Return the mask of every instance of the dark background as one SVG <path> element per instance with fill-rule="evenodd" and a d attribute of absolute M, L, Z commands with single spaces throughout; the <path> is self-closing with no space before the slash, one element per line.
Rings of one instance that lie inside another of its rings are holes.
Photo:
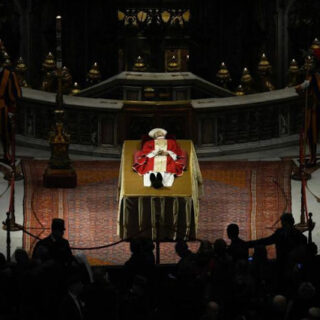
<path fill-rule="evenodd" d="M 0 38 L 4 40 L 5 46 L 13 61 L 23 55 L 29 70 L 26 78 L 33 87 L 38 87 L 41 79 L 41 64 L 49 50 L 55 53 L 55 18 L 59 13 L 63 18 L 63 62 L 70 70 L 74 81 L 83 82 L 91 65 L 97 60 L 104 80 L 120 71 L 118 56 L 119 48 L 138 45 L 148 47 L 153 61 L 153 71 L 162 71 L 163 50 L 167 45 L 188 46 L 190 53 L 189 71 L 214 83 L 216 73 L 222 60 L 226 63 L 230 71 L 234 86 L 238 84 L 244 66 L 248 67 L 254 76 L 262 52 L 265 52 L 274 69 L 274 80 L 278 88 L 286 84 L 286 74 L 289 62 L 293 57 L 302 65 L 303 56 L 315 37 L 319 36 L 320 24 L 319 14 L 320 10 L 320 1 L 312 0 L 247 0 L 237 1 L 231 0 L 163 1 L 147 0 L 143 1 L 69 0 L 0 0 Z M 131 30 L 120 25 L 117 19 L 118 8 L 176 8 L 191 9 L 191 20 L 184 28 L 168 29 L 161 27 L 152 27 L 145 30 Z"/>

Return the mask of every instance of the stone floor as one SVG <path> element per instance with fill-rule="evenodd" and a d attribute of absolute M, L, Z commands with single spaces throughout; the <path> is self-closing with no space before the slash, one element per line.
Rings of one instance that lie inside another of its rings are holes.
<path fill-rule="evenodd" d="M 228 155 L 211 158 L 206 158 L 202 160 L 237 160 L 260 161 L 264 160 L 269 161 L 274 161 L 279 160 L 284 157 L 297 157 L 299 153 L 298 146 L 292 146 L 294 147 L 289 147 L 242 154 Z M 320 168 L 312 174 L 312 179 L 308 181 L 307 199 L 309 212 L 313 212 L 313 218 L 316 224 L 313 234 L 313 239 L 319 247 L 320 245 L 320 202 L 316 201 L 318 196 L 320 199 Z M 17 223 L 22 224 L 23 222 L 23 206 L 24 186 L 23 180 L 16 183 L 15 202 L 15 214 Z M 6 190 L 8 185 L 7 181 L 3 179 L 3 176 L 0 176 L 0 222 L 4 221 L 6 217 L 6 213 L 8 209 L 9 194 L 9 190 Z M 292 180 L 292 210 L 297 223 L 300 219 L 300 209 L 301 199 L 300 194 L 301 182 Z M 17 148 L 17 160 L 20 157 L 33 157 L 37 159 L 49 159 L 49 151 L 28 148 L 19 146 Z M 11 232 L 11 253 L 17 248 L 22 246 L 22 231 Z M 7 247 L 6 242 L 6 232 L 0 228 L 0 252 L 6 254 Z M 77 155 L 70 155 L 71 159 L 76 160 L 105 160 L 108 158 L 101 158 Z"/>

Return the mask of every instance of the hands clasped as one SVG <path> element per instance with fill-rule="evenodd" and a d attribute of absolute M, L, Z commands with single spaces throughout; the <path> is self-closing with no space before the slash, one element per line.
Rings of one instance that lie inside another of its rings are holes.
<path fill-rule="evenodd" d="M 168 152 L 163 150 L 159 150 L 156 155 L 159 156 L 166 156 L 170 154 Z"/>

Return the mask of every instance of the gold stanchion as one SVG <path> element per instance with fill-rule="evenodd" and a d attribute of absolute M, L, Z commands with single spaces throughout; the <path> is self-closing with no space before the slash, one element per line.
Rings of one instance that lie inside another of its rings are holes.
<path fill-rule="evenodd" d="M 16 173 L 16 166 L 15 147 L 16 149 L 15 140 L 15 118 L 13 115 L 10 119 L 11 125 L 11 148 L 12 152 L 11 163 L 11 168 L 10 172 L 6 174 L 5 178 L 9 181 L 10 185 L 10 198 L 9 209 L 7 213 L 7 217 L 6 222 L 3 222 L 3 229 L 8 231 L 7 238 L 7 242 L 8 240 L 8 236 L 10 239 L 10 231 L 20 231 L 22 228 L 22 226 L 16 223 L 15 220 L 15 180 L 19 180 L 21 179 L 21 175 Z"/>

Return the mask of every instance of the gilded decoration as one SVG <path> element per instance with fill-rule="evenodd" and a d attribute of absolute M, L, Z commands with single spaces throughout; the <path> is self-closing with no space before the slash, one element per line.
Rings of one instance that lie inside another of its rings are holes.
<path fill-rule="evenodd" d="M 263 53 L 261 57 L 261 59 L 258 65 L 258 73 L 260 77 L 260 86 L 261 91 L 271 91 L 275 89 L 275 87 L 272 82 L 271 79 L 272 71 L 272 67 L 267 58 L 265 53 Z"/>
<path fill-rule="evenodd" d="M 15 70 L 18 80 L 20 88 L 21 87 L 28 87 L 28 85 L 25 79 L 25 74 L 28 69 L 25 63 L 23 58 L 21 57 L 19 57 L 19 58 L 16 65 Z"/>
<path fill-rule="evenodd" d="M 218 71 L 216 75 L 217 79 L 217 80 L 222 87 L 227 88 L 229 82 L 231 82 L 231 77 L 229 71 L 226 66 L 224 62 L 222 62 Z"/>
<path fill-rule="evenodd" d="M 295 59 L 292 59 L 292 60 L 289 67 L 288 74 L 288 87 L 290 87 L 294 86 L 298 84 L 298 78 L 300 73 L 300 69 Z"/>
<path fill-rule="evenodd" d="M 95 84 L 101 81 L 101 73 L 99 69 L 98 64 L 99 63 L 95 62 L 90 69 L 87 75 L 87 82 L 91 85 Z"/>
<path fill-rule="evenodd" d="M 191 15 L 189 9 L 173 9 L 165 8 L 167 9 L 151 8 L 140 9 L 130 8 L 125 9 L 119 9 L 117 14 L 119 22 L 126 26 L 131 26 L 135 27 L 144 26 L 148 26 L 154 24 L 158 25 L 163 24 L 168 26 L 172 25 L 184 27 L 185 23 L 189 23 Z"/>

